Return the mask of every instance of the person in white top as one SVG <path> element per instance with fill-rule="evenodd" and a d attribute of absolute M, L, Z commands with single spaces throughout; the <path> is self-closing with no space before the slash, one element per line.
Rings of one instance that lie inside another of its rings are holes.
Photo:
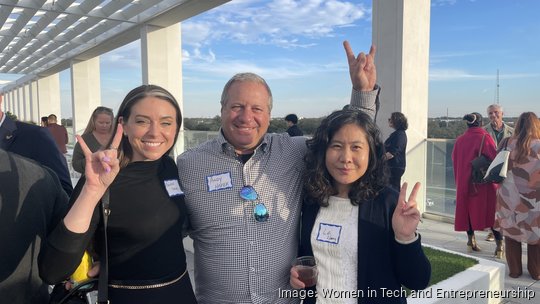
<path fill-rule="evenodd" d="M 427 288 L 431 274 L 431 266 L 422 249 L 420 237 L 416 232 L 420 217 L 416 204 L 416 197 L 420 184 L 416 183 L 407 201 L 406 198 L 407 182 L 402 186 L 400 194 L 388 184 L 388 171 L 379 129 L 367 114 L 351 109 L 344 109 L 333 113 L 323 120 L 312 139 L 307 141 L 308 148 L 304 187 L 304 201 L 302 209 L 300 256 L 314 256 L 318 270 L 316 286 L 307 286 L 300 278 L 296 267 L 292 267 L 290 273 L 290 283 L 293 288 L 306 288 L 312 290 L 303 303 L 406 303 L 406 292 L 402 286 L 415 290 Z"/>

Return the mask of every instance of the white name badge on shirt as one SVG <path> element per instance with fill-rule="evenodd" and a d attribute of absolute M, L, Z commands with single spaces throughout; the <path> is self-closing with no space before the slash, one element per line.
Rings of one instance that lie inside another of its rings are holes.
<path fill-rule="evenodd" d="M 319 229 L 318 234 L 316 239 L 319 241 L 331 243 L 335 244 L 339 244 L 340 235 L 341 233 L 342 227 L 343 226 L 324 223 L 320 223 L 319 225 Z"/>
<path fill-rule="evenodd" d="M 164 183 L 167 191 L 170 197 L 176 196 L 184 194 L 179 185 L 178 180 L 172 179 L 174 180 L 165 180 Z"/>
<path fill-rule="evenodd" d="M 227 173 L 223 173 L 209 176 L 206 177 L 207 181 L 208 192 L 209 192 L 226 189 L 231 188 L 233 187 L 232 182 L 231 176 L 230 172 L 225 172 Z"/>

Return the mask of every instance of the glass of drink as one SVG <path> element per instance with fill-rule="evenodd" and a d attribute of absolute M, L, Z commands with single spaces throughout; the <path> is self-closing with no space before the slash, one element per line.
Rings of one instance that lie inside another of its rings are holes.
<path fill-rule="evenodd" d="M 314 256 L 303 256 L 295 259 L 292 265 L 295 268 L 299 275 L 299 279 L 305 284 L 305 287 L 310 287 L 316 285 L 318 272 Z"/>

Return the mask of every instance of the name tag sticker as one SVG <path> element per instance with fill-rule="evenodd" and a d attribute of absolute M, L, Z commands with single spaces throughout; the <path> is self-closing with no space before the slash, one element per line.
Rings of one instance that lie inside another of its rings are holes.
<path fill-rule="evenodd" d="M 170 197 L 181 195 L 185 194 L 184 193 L 181 189 L 179 185 L 178 180 L 173 180 L 165 180 L 164 183 L 167 191 Z"/>
<path fill-rule="evenodd" d="M 319 241 L 331 243 L 335 244 L 339 244 L 340 234 L 341 234 L 342 226 L 338 225 L 328 224 L 324 223 L 320 223 L 319 226 L 318 234 L 316 239 Z"/>
<path fill-rule="evenodd" d="M 208 192 L 216 191 L 226 189 L 232 188 L 233 186 L 230 172 L 225 172 L 227 173 L 223 173 L 215 175 L 208 176 L 206 177 L 207 181 Z"/>

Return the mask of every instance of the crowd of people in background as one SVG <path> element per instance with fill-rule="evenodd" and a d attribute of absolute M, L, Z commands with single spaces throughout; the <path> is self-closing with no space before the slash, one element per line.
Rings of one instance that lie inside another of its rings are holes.
<path fill-rule="evenodd" d="M 510 277 L 517 278 L 523 274 L 522 259 L 522 244 L 527 244 L 527 269 L 531 278 L 535 280 L 540 280 L 540 121 L 534 112 L 521 113 L 514 128 L 503 122 L 503 110 L 500 105 L 494 104 L 487 107 L 489 124 L 483 126 L 482 115 L 476 112 L 463 116 L 468 128 L 465 133 L 457 138 L 452 155 L 457 194 L 456 198 L 455 231 L 467 231 L 468 239 L 467 246 L 471 252 L 480 250 L 473 231 L 488 228 L 492 231 L 485 240 L 495 240 L 496 244 L 494 256 L 499 259 L 506 258 Z M 506 178 L 499 184 L 489 182 L 480 184 L 471 181 L 471 161 L 479 155 L 483 155 L 491 162 L 502 149 L 510 151 Z"/>
<path fill-rule="evenodd" d="M 2 299 L 14 303 L 48 303 L 46 284 L 60 284 L 70 279 L 86 251 L 98 262 L 105 254 L 109 258 L 105 270 L 97 262 L 91 275 L 106 271 L 108 279 L 108 297 L 113 304 L 130 303 L 135 299 L 140 303 L 300 303 L 300 298 L 281 298 L 279 291 L 293 288 L 313 290 L 336 289 L 352 291 L 401 290 L 402 286 L 415 290 L 427 288 L 431 274 L 431 266 L 423 251 L 417 229 L 420 219 L 416 197 L 421 184 L 416 183 L 407 199 L 407 184 L 400 181 L 406 170 L 408 120 L 402 112 L 394 112 L 388 119 L 388 126 L 394 130 L 384 142 L 375 120 L 380 89 L 376 83 L 375 46 L 367 53 L 354 54 L 348 42 L 344 42 L 352 87 L 350 104 L 326 117 L 311 138 L 304 137 L 295 114 L 286 115 L 287 134 L 268 133 L 273 102 L 271 89 L 263 78 L 253 73 L 237 73 L 225 84 L 221 97 L 221 128 L 218 137 L 183 153 L 174 161 L 170 155 L 179 135 L 183 117 L 178 102 L 164 87 L 143 84 L 126 95 L 115 116 L 110 108 L 100 106 L 94 110 L 73 151 L 72 167 L 83 174 L 73 190 L 66 163 L 68 135 L 53 113 L 41 121 L 41 127 L 14 121 L 0 111 L 0 183 L 2 211 L 0 221 L 0 258 L 7 267 L 0 268 L 0 292 Z M 475 112 L 463 116 L 468 128 L 456 141 L 452 155 L 456 185 L 456 208 L 455 231 L 467 231 L 469 252 L 481 251 L 474 231 L 490 229 L 496 242 L 495 256 L 502 259 L 505 251 L 511 277 L 522 276 L 521 243 L 528 245 L 528 270 L 533 279 L 540 280 L 540 201 L 540 123 L 535 113 L 522 113 L 514 129 L 502 121 L 503 113 L 501 106 L 491 105 L 487 110 L 490 123 L 484 126 L 482 115 Z M 503 142 L 511 150 L 509 174 L 501 185 L 471 183 L 471 160 L 479 154 L 493 160 Z M 308 287 L 290 263 L 299 255 L 313 256 L 319 268 L 318 282 Z M 194 290 L 187 268 L 182 238 L 188 234 L 194 241 Z M 405 295 L 396 297 L 379 297 L 377 303 L 406 303 Z M 316 303 L 316 298 L 308 298 L 303 303 Z"/>

